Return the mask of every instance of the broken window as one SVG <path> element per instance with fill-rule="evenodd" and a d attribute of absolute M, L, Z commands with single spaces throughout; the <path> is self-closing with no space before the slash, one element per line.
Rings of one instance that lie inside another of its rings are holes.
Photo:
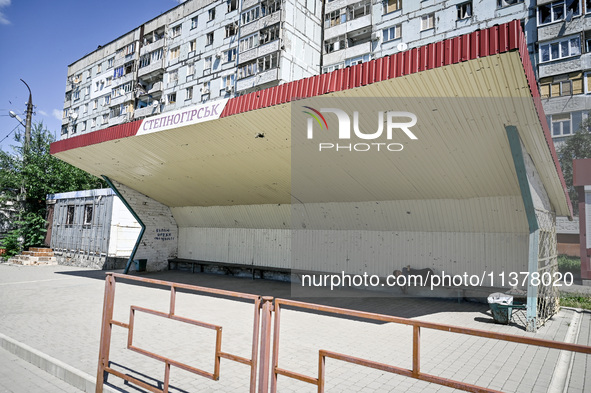
<path fill-rule="evenodd" d="M 93 215 L 93 205 L 87 204 L 86 206 L 85 204 L 84 215 L 84 224 L 85 226 L 89 226 L 92 225 Z"/>
<path fill-rule="evenodd" d="M 277 23 L 277 24 L 261 30 L 260 33 L 260 37 L 259 44 L 262 45 L 270 42 L 275 40 L 279 38 L 279 23 Z"/>
<path fill-rule="evenodd" d="M 74 218 L 75 206 L 73 205 L 68 205 L 67 208 L 66 221 L 66 225 L 73 225 L 74 223 Z"/>
<path fill-rule="evenodd" d="M 472 16 L 472 1 L 471 1 L 457 5 L 457 20 L 461 20 L 471 18 Z"/>
<path fill-rule="evenodd" d="M 402 7 L 402 0 L 385 0 L 384 3 L 384 11 L 383 9 L 384 14 L 396 11 L 401 9 Z"/>

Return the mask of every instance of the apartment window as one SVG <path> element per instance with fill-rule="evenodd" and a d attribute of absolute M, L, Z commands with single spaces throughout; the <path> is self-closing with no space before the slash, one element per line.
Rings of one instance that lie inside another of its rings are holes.
<path fill-rule="evenodd" d="M 109 114 L 103 114 L 102 117 L 102 124 L 104 124 L 108 123 Z"/>
<path fill-rule="evenodd" d="M 228 0 L 227 3 L 227 12 L 231 12 L 237 10 L 237 6 L 238 0 Z"/>
<path fill-rule="evenodd" d="M 172 26 L 171 38 L 175 38 L 181 35 L 182 29 L 182 25 L 178 25 L 173 27 Z"/>
<path fill-rule="evenodd" d="M 430 13 L 432 14 L 425 15 L 421 17 L 421 31 L 431 29 L 433 29 L 435 25 L 434 13 Z"/>
<path fill-rule="evenodd" d="M 95 127 L 97 122 L 97 118 L 93 118 L 91 121 L 91 128 L 94 128 Z"/>
<path fill-rule="evenodd" d="M 571 113 L 565 113 L 563 114 L 558 114 L 550 115 L 550 123 L 553 137 L 568 135 L 572 134 L 572 130 Z"/>
<path fill-rule="evenodd" d="M 497 5 L 500 9 L 501 8 L 509 6 L 516 4 L 522 3 L 525 1 L 523 0 L 497 0 Z"/>
<path fill-rule="evenodd" d="M 583 74 L 579 71 L 578 73 L 574 73 L 545 78 L 540 79 L 540 94 L 542 98 L 550 98 L 562 96 L 568 96 L 582 94 L 584 93 L 584 87 Z"/>
<path fill-rule="evenodd" d="M 77 129 L 79 129 L 80 132 L 81 130 L 81 132 L 86 130 L 86 126 L 87 122 L 85 121 L 83 121 L 79 123 Z"/>
<path fill-rule="evenodd" d="M 345 36 L 343 35 L 326 41 L 324 46 L 325 52 L 326 54 L 334 52 L 343 49 L 345 49 L 346 45 L 346 43 Z"/>
<path fill-rule="evenodd" d="M 258 64 L 257 66 L 258 68 L 258 72 L 262 72 L 270 69 L 277 68 L 278 60 L 278 54 L 276 53 L 272 53 L 270 54 L 260 58 L 257 60 Z"/>
<path fill-rule="evenodd" d="M 170 50 L 170 60 L 172 60 L 177 59 L 180 55 L 180 46 L 177 47 Z"/>
<path fill-rule="evenodd" d="M 114 65 L 114 57 L 110 57 L 112 58 L 109 58 L 107 62 L 108 62 L 108 66 L 107 68 L 109 69 L 113 67 Z"/>
<path fill-rule="evenodd" d="M 262 16 L 271 14 L 281 9 L 281 1 L 279 0 L 263 0 L 261 4 L 261 12 Z"/>
<path fill-rule="evenodd" d="M 124 67 L 122 66 L 115 68 L 113 73 L 113 77 L 115 78 L 119 78 L 123 76 L 124 74 Z"/>
<path fill-rule="evenodd" d="M 230 62 L 235 60 L 236 58 L 236 52 L 237 52 L 236 48 L 233 48 L 229 50 L 224 52 L 223 55 L 224 62 Z"/>
<path fill-rule="evenodd" d="M 371 14 L 371 1 L 361 1 L 363 2 L 356 3 L 347 7 L 348 14 L 347 16 L 347 20 L 353 20 Z"/>
<path fill-rule="evenodd" d="M 323 69 L 323 73 L 328 73 L 342 68 L 345 65 L 342 63 L 339 63 L 328 66 L 324 66 Z"/>
<path fill-rule="evenodd" d="M 590 12 L 591 14 L 591 0 L 586 0 L 585 13 L 589 14 Z"/>
<path fill-rule="evenodd" d="M 393 40 L 398 39 L 401 37 L 401 24 L 399 24 L 392 27 L 388 28 L 382 30 L 383 36 L 383 42 L 385 42 Z"/>
<path fill-rule="evenodd" d="M 129 44 L 125 47 L 123 51 L 125 52 L 125 56 L 132 55 L 135 51 L 135 42 L 130 44 Z"/>
<path fill-rule="evenodd" d="M 196 64 L 192 63 L 187 66 L 187 77 L 192 77 L 194 75 L 195 71 L 195 65 Z"/>
<path fill-rule="evenodd" d="M 150 54 L 148 54 L 141 57 L 139 63 L 139 68 L 142 68 L 150 65 L 150 61 L 151 57 Z"/>
<path fill-rule="evenodd" d="M 208 11 L 208 19 L 209 17 L 208 21 L 213 21 L 215 18 L 215 8 L 213 8 Z"/>
<path fill-rule="evenodd" d="M 167 99 L 168 104 L 172 104 L 176 103 L 176 93 L 177 92 L 168 94 Z"/>
<path fill-rule="evenodd" d="M 91 70 L 87 70 L 86 72 L 85 70 L 86 76 L 86 81 L 90 80 L 92 75 L 91 74 Z"/>
<path fill-rule="evenodd" d="M 107 77 L 106 80 L 106 86 L 111 86 L 113 78 L 111 77 Z"/>
<path fill-rule="evenodd" d="M 87 112 L 88 104 L 84 104 L 80 107 L 82 107 L 82 113 L 86 113 Z"/>
<path fill-rule="evenodd" d="M 236 23 L 232 23 L 225 26 L 225 37 L 227 38 L 236 35 L 237 31 L 237 27 L 238 27 Z"/>
<path fill-rule="evenodd" d="M 80 83 L 82 80 L 82 74 L 78 74 L 74 76 L 73 83 L 76 84 Z"/>
<path fill-rule="evenodd" d="M 98 64 L 97 67 L 97 74 L 101 73 L 102 71 L 102 64 Z"/>
<path fill-rule="evenodd" d="M 66 223 L 65 224 L 70 226 L 74 224 L 74 220 L 75 206 L 73 205 L 67 205 L 66 219 Z"/>
<path fill-rule="evenodd" d="M 325 14 L 325 23 L 324 27 L 327 28 L 339 25 L 339 24 L 347 22 L 346 21 L 346 13 L 341 14 L 341 10 L 336 10 Z"/>
<path fill-rule="evenodd" d="M 235 78 L 234 74 L 232 74 L 228 75 L 222 76 L 221 81 L 221 89 L 224 90 L 229 91 L 233 89 Z"/>
<path fill-rule="evenodd" d="M 196 40 L 192 40 L 191 42 L 190 40 L 189 47 L 189 51 L 191 52 L 195 52 L 196 50 L 196 45 L 197 41 Z"/>
<path fill-rule="evenodd" d="M 539 54 L 540 62 L 546 62 L 581 54 L 580 36 L 575 36 L 556 41 L 545 43 L 539 45 Z"/>
<path fill-rule="evenodd" d="M 365 54 L 365 55 L 360 56 L 345 60 L 345 67 L 347 67 L 357 65 L 362 63 L 367 62 L 370 60 L 370 56 L 369 54 Z"/>
<path fill-rule="evenodd" d="M 238 79 L 240 79 L 248 77 L 256 74 L 257 72 L 257 62 L 255 61 L 239 66 L 238 69 Z"/>
<path fill-rule="evenodd" d="M 85 90 L 85 96 L 86 96 L 90 95 L 91 89 L 90 85 L 89 87 L 88 85 Z"/>
<path fill-rule="evenodd" d="M 110 103 L 110 99 L 111 95 L 109 94 L 108 94 L 103 97 L 103 106 L 105 106 L 109 104 Z"/>
<path fill-rule="evenodd" d="M 87 204 L 84 209 L 84 224 L 85 226 L 89 226 L 92 224 L 93 212 L 93 205 Z"/>
<path fill-rule="evenodd" d="M 186 93 L 185 96 L 186 96 L 185 100 L 192 100 L 193 96 L 193 87 L 190 87 L 186 89 Z"/>
<path fill-rule="evenodd" d="M 63 117 L 64 119 L 68 117 L 69 115 L 69 108 L 67 108 L 63 110 Z"/>
<path fill-rule="evenodd" d="M 385 0 L 383 4 L 383 13 L 385 14 L 399 10 L 402 8 L 402 0 Z"/>
<path fill-rule="evenodd" d="M 260 36 L 259 45 L 262 45 L 270 42 L 275 40 L 279 38 L 279 23 L 276 24 L 260 31 Z"/>
<path fill-rule="evenodd" d="M 178 70 L 174 70 L 169 73 L 169 84 L 176 84 L 178 81 Z"/>
<path fill-rule="evenodd" d="M 207 33 L 206 38 L 206 45 L 212 45 L 214 40 L 214 35 L 212 31 L 211 33 Z"/>
<path fill-rule="evenodd" d="M 251 22 L 255 20 L 259 17 L 259 13 L 260 11 L 259 6 L 255 6 L 257 7 L 252 8 L 247 11 L 243 12 L 241 15 L 241 21 L 243 25 Z"/>
<path fill-rule="evenodd" d="M 191 19 L 191 29 L 194 29 L 198 27 L 198 16 L 196 16 Z"/>
<path fill-rule="evenodd" d="M 542 25 L 562 20 L 569 16 L 569 17 L 580 16 L 581 12 L 580 0 L 562 0 L 539 6 L 537 11 L 538 13 L 538 25 Z"/>
<path fill-rule="evenodd" d="M 73 99 L 75 100 L 79 100 L 80 98 L 80 91 L 81 90 L 77 89 L 73 92 Z"/>
<path fill-rule="evenodd" d="M 457 5 L 457 20 L 459 20 L 468 19 L 472 17 L 472 1 L 471 1 Z"/>
<path fill-rule="evenodd" d="M 209 82 L 204 82 L 201 88 L 201 100 L 204 101 L 209 97 L 210 89 L 210 82 L 208 81 Z"/>
<path fill-rule="evenodd" d="M 212 56 L 209 56 L 204 59 L 204 72 L 210 72 L 212 67 Z"/>
<path fill-rule="evenodd" d="M 239 49 L 241 53 L 248 50 L 258 46 L 259 38 L 258 32 L 254 34 L 240 40 L 239 43 Z"/>
<path fill-rule="evenodd" d="M 91 109 L 96 110 L 98 106 L 98 99 L 94 99 L 93 102 L 93 108 Z"/>

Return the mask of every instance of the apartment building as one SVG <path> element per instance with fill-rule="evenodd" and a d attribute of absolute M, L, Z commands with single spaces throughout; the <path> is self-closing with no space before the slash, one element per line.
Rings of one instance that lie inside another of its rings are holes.
<path fill-rule="evenodd" d="M 591 8 L 591 0 L 579 0 L 551 1 L 537 0 L 536 24 L 538 31 L 537 55 L 538 59 L 538 81 L 545 111 L 555 145 L 560 145 L 567 138 L 579 129 L 581 122 L 587 119 L 591 105 L 590 95 L 591 91 Z"/>
<path fill-rule="evenodd" d="M 317 0 L 212 0 L 187 1 L 92 52 L 69 66 L 61 134 L 65 138 L 192 105 L 233 96 L 318 74 L 321 55 L 321 2 Z"/>
<path fill-rule="evenodd" d="M 476 1 L 454 0 L 385 0 L 381 1 L 363 0 L 191 0 L 180 5 L 107 44 L 69 66 L 62 131 L 64 138 L 196 104 L 234 96 L 354 65 L 385 56 L 517 19 L 522 21 L 534 69 L 537 73 L 544 106 L 555 143 L 559 144 L 578 129 L 591 107 L 589 99 L 589 71 L 591 67 L 591 0 L 486 0 Z"/>

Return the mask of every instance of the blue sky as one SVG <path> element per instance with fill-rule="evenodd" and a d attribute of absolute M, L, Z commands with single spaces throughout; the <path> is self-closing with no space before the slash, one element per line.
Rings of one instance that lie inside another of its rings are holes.
<path fill-rule="evenodd" d="M 33 103 L 36 107 L 33 121 L 41 121 L 59 138 L 66 82 L 67 66 L 97 48 L 130 31 L 141 24 L 176 6 L 179 2 L 175 0 L 102 0 L 98 1 L 74 0 L 0 0 L 0 141 L 0 147 L 5 150 L 14 143 L 12 135 L 4 139 L 19 123 L 8 115 L 8 111 L 13 110 L 24 119 L 28 94 L 27 87 L 20 81 L 21 77 L 30 86 L 33 96 Z"/>

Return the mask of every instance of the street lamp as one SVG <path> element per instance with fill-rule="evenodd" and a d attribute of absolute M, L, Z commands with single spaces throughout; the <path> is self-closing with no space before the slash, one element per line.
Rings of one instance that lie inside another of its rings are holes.
<path fill-rule="evenodd" d="M 22 118 L 21 118 L 13 111 L 9 111 L 9 116 L 16 119 L 22 125 L 26 128 L 26 125 Z"/>

